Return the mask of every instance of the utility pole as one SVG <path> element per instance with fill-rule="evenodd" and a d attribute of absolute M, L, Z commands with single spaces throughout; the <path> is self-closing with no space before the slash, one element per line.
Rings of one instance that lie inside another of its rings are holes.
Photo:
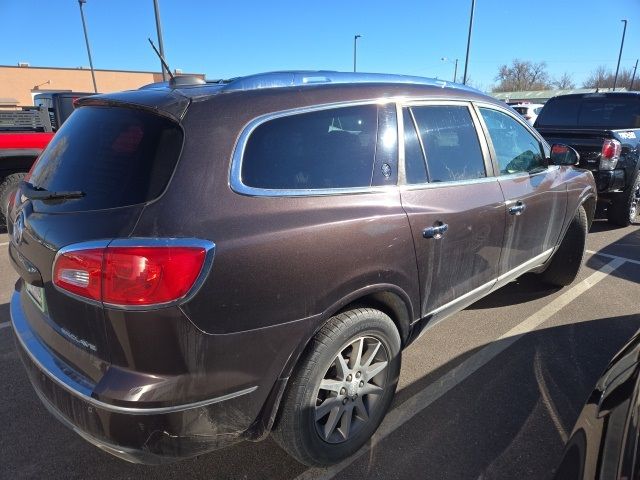
<path fill-rule="evenodd" d="M 83 4 L 86 3 L 86 0 L 78 0 L 83 28 L 86 45 L 90 67 L 92 78 L 94 90 L 95 93 L 98 93 L 96 82 L 94 69 L 92 59 L 90 48 L 85 20 L 83 12 Z"/>
<path fill-rule="evenodd" d="M 466 53 L 464 70 L 463 77 L 463 81 L 462 83 L 466 85 L 467 79 L 468 65 L 470 49 L 473 21 L 475 6 L 475 0 L 472 0 L 469 27 L 467 45 Z"/>
<path fill-rule="evenodd" d="M 622 22 L 624 22 L 624 27 L 623 32 L 620 49 L 615 76 L 614 79 L 613 91 L 615 91 L 617 85 L 617 81 L 618 75 L 623 49 L 626 31 L 627 24 L 627 20 L 623 18 Z"/>
<path fill-rule="evenodd" d="M 357 59 L 357 40 L 362 37 L 361 35 L 357 34 L 358 35 L 354 35 L 354 39 L 353 58 L 353 69 L 354 73 L 356 72 L 356 68 L 357 64 L 356 65 Z"/>
<path fill-rule="evenodd" d="M 164 58 L 164 54 L 163 39 L 159 8 L 158 0 L 154 0 L 154 5 L 155 17 L 157 33 L 160 55 Z M 162 77 L 163 81 L 166 81 L 166 70 L 163 63 L 161 61 L 161 67 Z"/>
<path fill-rule="evenodd" d="M 457 77 L 458 61 L 457 57 L 455 60 L 454 75 L 453 82 L 456 83 Z"/>
<path fill-rule="evenodd" d="M 632 91 L 636 73 L 638 65 L 638 59 L 637 59 L 635 64 L 631 80 L 629 90 Z"/>

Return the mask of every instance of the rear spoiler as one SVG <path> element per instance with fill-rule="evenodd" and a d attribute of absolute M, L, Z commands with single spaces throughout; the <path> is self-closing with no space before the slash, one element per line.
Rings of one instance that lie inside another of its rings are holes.
<path fill-rule="evenodd" d="M 150 90 L 138 90 L 119 92 L 110 94 L 96 95 L 80 98 L 76 101 L 76 107 L 79 108 L 83 106 L 114 106 L 146 110 L 158 115 L 167 117 L 177 122 L 182 120 L 190 103 L 190 99 L 174 90 L 162 89 Z"/>

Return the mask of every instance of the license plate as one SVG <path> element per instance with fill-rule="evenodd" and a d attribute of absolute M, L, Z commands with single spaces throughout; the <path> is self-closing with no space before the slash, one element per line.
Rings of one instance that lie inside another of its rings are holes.
<path fill-rule="evenodd" d="M 39 309 L 43 312 L 45 312 L 46 302 L 45 303 L 44 289 L 30 284 L 26 283 L 26 290 L 29 295 Z"/>

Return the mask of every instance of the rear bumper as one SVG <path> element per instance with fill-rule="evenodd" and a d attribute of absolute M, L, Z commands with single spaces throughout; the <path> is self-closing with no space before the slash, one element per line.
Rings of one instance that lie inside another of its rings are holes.
<path fill-rule="evenodd" d="M 616 192 L 625 189 L 625 171 L 620 169 L 608 171 L 606 170 L 600 170 L 594 173 L 598 193 Z"/>
<path fill-rule="evenodd" d="M 11 303 L 11 318 L 17 347 L 35 391 L 49 411 L 59 420 L 91 443 L 108 452 L 130 462 L 157 464 L 194 456 L 235 443 L 243 439 L 244 427 L 250 421 L 245 414 L 257 388 L 253 387 L 196 403 L 156 408 L 139 408 L 118 406 L 98 400 L 93 394 L 93 384 L 55 355 L 43 344 L 29 325 L 24 315 L 19 294 L 14 293 Z"/>

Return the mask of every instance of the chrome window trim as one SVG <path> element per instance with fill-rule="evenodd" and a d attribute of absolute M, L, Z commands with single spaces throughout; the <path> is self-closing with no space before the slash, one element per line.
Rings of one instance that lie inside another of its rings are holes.
<path fill-rule="evenodd" d="M 460 180 L 444 182 L 437 182 L 418 184 L 408 184 L 400 185 L 400 190 L 403 191 L 424 190 L 429 189 L 450 187 L 466 185 L 473 184 L 497 182 L 498 178 L 493 176 L 481 177 L 483 178 L 474 179 Z"/>
<path fill-rule="evenodd" d="M 251 393 L 259 387 L 254 386 L 224 395 L 200 401 L 173 406 L 144 408 L 134 407 L 126 407 L 113 405 L 97 399 L 91 396 L 93 388 L 88 384 L 81 383 L 65 374 L 59 366 L 60 360 L 43 345 L 31 330 L 19 306 L 20 298 L 18 294 L 14 294 L 11 301 L 11 309 L 12 325 L 15 335 L 23 350 L 40 371 L 52 381 L 72 395 L 98 408 L 111 412 L 135 415 L 151 415 L 172 413 L 210 405 Z"/>
<path fill-rule="evenodd" d="M 186 303 L 194 297 L 202 287 L 212 266 L 215 254 L 215 242 L 195 238 L 133 237 L 131 238 L 105 239 L 76 243 L 61 248 L 56 254 L 52 265 L 51 276 L 53 286 L 58 291 L 72 298 L 97 306 L 121 310 L 136 311 L 151 311 Z M 74 294 L 59 287 L 53 283 L 54 275 L 54 270 L 58 257 L 66 253 L 82 250 L 111 247 L 197 247 L 205 249 L 205 261 L 191 289 L 183 296 L 175 300 L 149 305 L 124 305 L 101 302 Z"/>
<path fill-rule="evenodd" d="M 313 189 L 272 189 L 247 186 L 242 181 L 242 164 L 246 146 L 251 135 L 257 127 L 269 121 L 280 118 L 319 111 L 357 106 L 375 105 L 380 106 L 396 102 L 395 98 L 383 98 L 356 101 L 338 102 L 296 108 L 273 112 L 256 117 L 244 126 L 234 145 L 229 174 L 229 186 L 231 190 L 239 194 L 256 197 L 302 197 L 336 195 L 371 193 L 383 193 L 395 188 L 396 185 Z"/>

